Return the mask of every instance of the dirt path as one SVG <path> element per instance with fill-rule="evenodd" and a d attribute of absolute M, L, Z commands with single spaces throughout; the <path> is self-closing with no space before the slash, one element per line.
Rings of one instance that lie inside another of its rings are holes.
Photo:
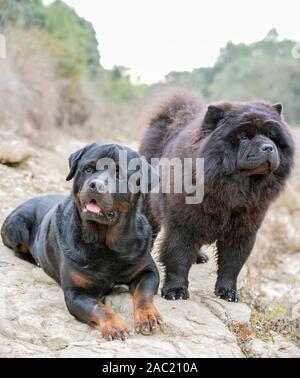
<path fill-rule="evenodd" d="M 11 252 L 0 244 L 0 340 L 0 356 L 9 357 L 160 357 L 244 357 L 239 341 L 236 336 L 233 325 L 248 324 L 250 316 L 250 309 L 245 303 L 234 304 L 217 299 L 213 294 L 215 278 L 215 266 L 212 252 L 209 264 L 193 266 L 190 279 L 191 299 L 187 301 L 167 301 L 157 296 L 156 303 L 165 319 L 166 323 L 162 330 L 150 338 L 136 334 L 125 342 L 108 342 L 100 338 L 99 331 L 77 321 L 67 312 L 61 289 L 39 268 L 15 258 Z M 49 148 L 35 148 L 35 155 L 21 168 L 12 168 L 0 164 L 0 224 L 10 211 L 23 201 L 33 196 L 48 193 L 66 193 L 70 186 L 65 182 L 68 155 L 83 144 L 76 140 L 57 135 L 55 144 L 48 143 Z M 130 294 L 121 288 L 107 298 L 107 302 L 115 308 L 132 326 L 132 307 Z M 300 351 L 296 346 L 283 344 L 284 340 L 269 353 L 287 353 L 300 356 Z"/>

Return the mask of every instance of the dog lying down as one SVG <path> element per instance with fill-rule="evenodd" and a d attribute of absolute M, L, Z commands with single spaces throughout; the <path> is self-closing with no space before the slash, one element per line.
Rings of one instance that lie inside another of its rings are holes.
<path fill-rule="evenodd" d="M 159 281 L 159 273 L 150 253 L 151 239 L 149 221 L 136 209 L 141 190 L 132 190 L 129 180 L 138 171 L 124 166 L 124 159 L 120 160 L 120 152 L 127 155 L 126 165 L 131 159 L 142 160 L 138 154 L 129 148 L 114 144 L 101 145 L 91 144 L 71 155 L 69 159 L 70 171 L 67 180 L 74 179 L 72 191 L 69 196 L 50 195 L 31 199 L 20 206 L 8 216 L 3 225 L 1 232 L 3 243 L 14 251 L 17 256 L 41 266 L 45 272 L 60 284 L 64 293 L 66 304 L 71 314 L 81 321 L 99 326 L 103 337 L 108 340 L 124 340 L 132 333 L 122 318 L 104 303 L 106 296 L 116 284 L 127 284 L 133 297 L 135 332 L 149 335 L 162 324 L 162 318 L 153 303 L 153 297 L 157 292 Z M 148 165 L 148 178 L 140 174 L 139 189 L 145 183 L 151 185 L 158 184 L 159 178 Z"/>

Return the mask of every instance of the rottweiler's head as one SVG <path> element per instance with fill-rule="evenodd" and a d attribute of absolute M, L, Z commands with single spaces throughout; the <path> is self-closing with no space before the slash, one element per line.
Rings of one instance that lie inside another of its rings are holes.
<path fill-rule="evenodd" d="M 159 177 L 149 164 L 137 153 L 130 148 L 114 144 L 90 144 L 70 156 L 69 161 L 70 171 L 66 179 L 68 181 L 74 178 L 73 191 L 76 203 L 82 217 L 86 220 L 108 225 L 113 225 L 118 222 L 122 214 L 135 210 L 140 193 L 146 192 L 157 185 L 159 181 Z"/>

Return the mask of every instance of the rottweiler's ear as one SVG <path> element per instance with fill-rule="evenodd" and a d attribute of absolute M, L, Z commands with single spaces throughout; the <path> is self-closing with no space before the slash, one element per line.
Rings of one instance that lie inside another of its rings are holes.
<path fill-rule="evenodd" d="M 85 151 L 85 148 L 83 148 L 70 155 L 69 160 L 69 165 L 70 171 L 67 177 L 66 176 L 66 181 L 70 181 L 75 175 L 76 171 L 77 171 L 78 163 L 83 155 Z"/>
<path fill-rule="evenodd" d="M 278 103 L 273 105 L 272 104 L 273 109 L 277 111 L 276 112 L 280 115 L 282 114 L 282 104 Z"/>
<path fill-rule="evenodd" d="M 67 177 L 66 176 L 66 181 L 69 181 L 74 177 L 77 170 L 78 164 L 80 160 L 86 151 L 91 148 L 94 144 L 90 144 L 70 155 L 69 160 L 69 165 L 70 171 Z"/>
<path fill-rule="evenodd" d="M 213 131 L 217 126 L 218 122 L 223 118 L 224 114 L 224 109 L 218 106 L 213 105 L 209 105 L 205 116 L 203 126 L 204 132 L 206 135 Z"/>

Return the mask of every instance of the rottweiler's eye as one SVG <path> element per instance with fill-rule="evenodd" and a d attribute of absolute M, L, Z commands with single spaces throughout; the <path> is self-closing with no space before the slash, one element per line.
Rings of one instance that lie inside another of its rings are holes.
<path fill-rule="evenodd" d="M 93 168 L 90 166 L 89 166 L 85 168 L 85 172 L 88 173 L 92 173 L 93 172 Z"/>
<path fill-rule="evenodd" d="M 116 178 L 119 179 L 120 175 L 120 170 L 118 165 L 116 165 Z"/>
<path fill-rule="evenodd" d="M 116 178 L 119 180 L 123 180 L 123 176 L 121 170 L 120 172 L 120 168 L 117 164 L 116 167 Z"/>

